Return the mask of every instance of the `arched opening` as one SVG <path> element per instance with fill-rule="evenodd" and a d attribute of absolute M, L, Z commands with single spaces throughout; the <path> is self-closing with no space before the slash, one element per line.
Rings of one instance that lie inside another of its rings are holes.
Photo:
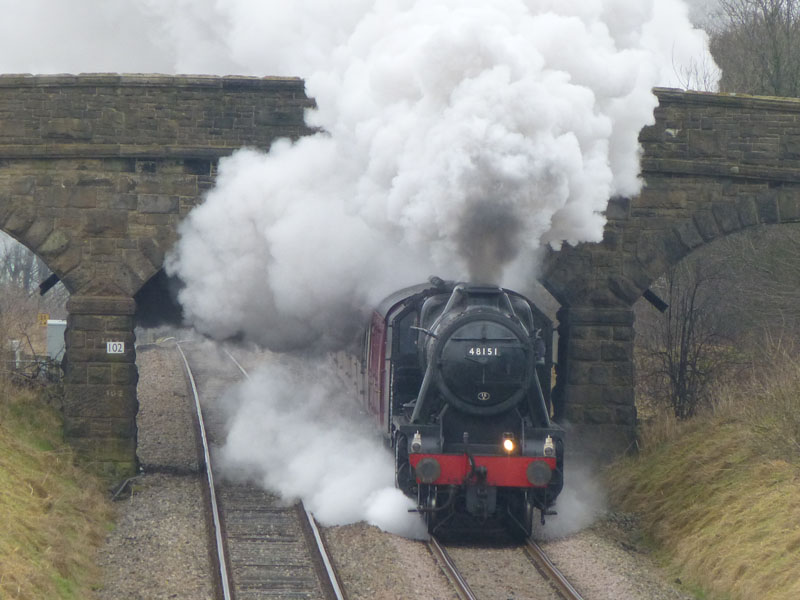
<path fill-rule="evenodd" d="M 661 313 L 642 298 L 634 306 L 637 330 L 635 349 L 637 410 L 641 420 L 647 420 L 663 410 L 680 419 L 689 418 L 715 401 L 715 394 L 725 383 L 735 380 L 740 370 L 767 360 L 770 347 L 778 346 L 793 353 L 794 340 L 800 332 L 800 306 L 796 300 L 800 285 L 800 229 L 794 224 L 760 225 L 725 236 L 703 245 L 675 264 L 651 284 L 651 288 L 669 306 Z"/>
<path fill-rule="evenodd" d="M 16 378 L 34 380 L 38 379 L 57 380 L 62 377 L 61 364 L 65 349 L 64 332 L 66 327 L 68 291 L 39 256 L 4 232 L 0 232 L 0 336 L 3 346 L 3 370 Z"/>
<path fill-rule="evenodd" d="M 183 310 L 177 299 L 177 294 L 183 284 L 175 277 L 168 276 L 162 268 L 147 281 L 136 293 L 134 297 L 136 303 L 135 324 L 137 328 L 156 328 L 166 326 L 176 327 L 183 324 Z"/>

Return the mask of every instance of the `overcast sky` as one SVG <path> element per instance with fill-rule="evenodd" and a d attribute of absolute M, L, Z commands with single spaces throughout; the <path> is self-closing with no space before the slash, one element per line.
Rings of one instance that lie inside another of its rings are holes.
<path fill-rule="evenodd" d="M 686 0 L 690 8 L 690 17 L 696 25 L 701 25 L 707 20 L 709 16 L 718 6 L 718 0 Z"/>

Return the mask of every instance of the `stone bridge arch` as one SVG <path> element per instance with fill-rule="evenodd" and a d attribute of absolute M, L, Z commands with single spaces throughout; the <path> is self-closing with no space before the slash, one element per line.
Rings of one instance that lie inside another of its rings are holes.
<path fill-rule="evenodd" d="M 656 123 L 641 131 L 643 191 L 636 198 L 614 198 L 609 202 L 603 242 L 596 244 L 585 244 L 548 255 L 541 281 L 562 305 L 559 315 L 559 373 L 555 400 L 561 414 L 589 445 L 609 453 L 625 449 L 634 439 L 636 417 L 633 388 L 633 305 L 656 279 L 689 254 L 721 237 L 760 225 L 800 222 L 800 100 L 685 92 L 658 88 L 659 107 L 655 111 Z"/>
<path fill-rule="evenodd" d="M 136 392 L 135 337 L 136 293 L 162 269 L 165 254 L 177 238 L 177 225 L 214 181 L 218 160 L 244 145 L 265 149 L 278 137 L 296 138 L 310 132 L 304 122 L 304 110 L 314 104 L 304 93 L 304 82 L 296 78 L 275 78 L 96 74 L 44 76 L 0 75 L 0 227 L 42 258 L 68 289 L 64 412 L 66 436 L 82 456 L 114 480 L 136 471 Z M 124 354 L 107 353 L 108 341 L 124 342 Z"/>
<path fill-rule="evenodd" d="M 267 149 L 276 137 L 298 137 L 312 132 L 304 123 L 304 111 L 315 103 L 306 96 L 302 79 L 269 78 L 98 74 L 44 76 L 0 75 L 0 226 L 45 260 L 69 289 L 65 412 L 67 436 L 80 453 L 112 478 L 130 474 L 136 468 L 136 371 L 133 344 L 137 292 L 161 270 L 164 256 L 177 237 L 177 225 L 214 181 L 218 160 L 244 145 Z M 634 437 L 636 416 L 633 393 L 633 303 L 667 267 L 698 247 L 722 235 L 759 224 L 800 221 L 800 101 L 657 89 L 655 124 L 642 130 L 644 191 L 637 197 L 610 200 L 603 242 L 550 253 L 540 279 L 561 305 L 558 385 L 555 397 L 561 416 L 570 421 L 583 440 L 604 454 L 625 448 Z M 126 353 L 117 356 L 106 353 L 106 341 L 125 341 Z"/>

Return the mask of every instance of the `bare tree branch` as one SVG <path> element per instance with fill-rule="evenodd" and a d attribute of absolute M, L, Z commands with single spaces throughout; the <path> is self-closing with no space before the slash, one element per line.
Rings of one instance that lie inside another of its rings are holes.
<path fill-rule="evenodd" d="M 800 96 L 800 0 L 719 0 L 719 16 L 711 36 L 711 51 L 722 72 L 720 83 L 721 91 L 792 97 Z"/>

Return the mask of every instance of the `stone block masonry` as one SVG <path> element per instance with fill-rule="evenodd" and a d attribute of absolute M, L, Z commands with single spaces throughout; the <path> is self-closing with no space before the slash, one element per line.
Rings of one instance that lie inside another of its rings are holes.
<path fill-rule="evenodd" d="M 277 137 L 296 139 L 311 132 L 305 125 L 304 112 L 315 103 L 306 97 L 302 80 L 294 78 L 269 78 L 98 74 L 45 76 L 0 75 L 0 226 L 42 258 L 71 292 L 66 339 L 64 416 L 66 436 L 84 460 L 115 481 L 136 472 L 136 382 L 134 322 L 136 292 L 162 268 L 164 256 L 177 239 L 177 225 L 213 184 L 219 159 L 244 146 L 267 149 Z M 109 354 L 107 342 L 121 342 L 126 350 L 120 354 Z"/>
<path fill-rule="evenodd" d="M 313 132 L 305 125 L 304 112 L 314 106 L 300 79 L 233 77 L 96 74 L 44 76 L 0 75 L 0 226 L 45 260 L 71 293 L 67 334 L 65 419 L 67 436 L 84 459 L 113 479 L 130 475 L 136 470 L 136 375 L 134 343 L 135 294 L 162 268 L 164 256 L 177 239 L 177 225 L 214 182 L 219 159 L 244 146 L 266 149 L 279 137 L 297 138 Z M 644 190 L 635 198 L 612 198 L 609 203 L 603 241 L 551 252 L 541 272 L 541 281 L 561 304 L 558 371 L 553 400 L 557 417 L 574 433 L 572 441 L 605 458 L 630 446 L 635 436 L 636 418 L 633 390 L 634 303 L 666 269 L 705 244 L 748 227 L 800 221 L 800 100 L 706 94 L 659 88 L 655 124 L 641 131 Z M 108 341 L 125 343 L 125 353 L 108 354 Z"/>
<path fill-rule="evenodd" d="M 690 253 L 726 235 L 753 227 L 800 221 L 800 100 L 686 92 L 670 89 L 656 89 L 660 104 L 655 111 L 655 123 L 641 131 L 643 191 L 635 198 L 612 198 L 608 205 L 603 242 L 581 245 L 550 254 L 541 281 L 561 303 L 559 321 L 560 347 L 554 404 L 563 422 L 568 423 L 578 443 L 605 457 L 628 449 L 634 442 L 636 427 L 633 354 L 634 322 L 632 306 L 658 277 Z"/>

